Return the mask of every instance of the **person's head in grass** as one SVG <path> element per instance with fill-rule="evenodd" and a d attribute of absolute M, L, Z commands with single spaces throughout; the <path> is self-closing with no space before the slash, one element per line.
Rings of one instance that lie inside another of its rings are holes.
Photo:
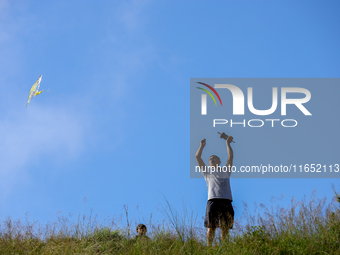
<path fill-rule="evenodd" d="M 143 224 L 139 224 L 136 229 L 137 233 L 141 236 L 145 236 L 145 235 L 147 231 L 147 227 Z"/>

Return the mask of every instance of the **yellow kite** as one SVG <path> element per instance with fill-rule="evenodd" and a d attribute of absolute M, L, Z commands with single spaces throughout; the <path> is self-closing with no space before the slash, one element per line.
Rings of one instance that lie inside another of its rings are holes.
<path fill-rule="evenodd" d="M 42 77 L 42 75 L 40 75 L 40 76 L 31 88 L 27 102 L 26 107 L 28 106 L 32 98 L 35 97 L 35 96 L 40 94 L 43 90 L 39 91 L 40 84 Z"/>

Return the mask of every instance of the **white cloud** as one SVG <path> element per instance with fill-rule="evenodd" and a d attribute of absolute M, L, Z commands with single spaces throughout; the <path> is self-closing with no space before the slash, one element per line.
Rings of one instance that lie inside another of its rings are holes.
<path fill-rule="evenodd" d="M 76 109 L 72 103 L 66 104 L 62 107 L 55 108 L 41 104 L 33 99 L 27 110 L 23 98 L 27 100 L 28 90 L 23 92 L 20 84 L 21 78 L 16 78 L 28 63 L 21 54 L 25 50 L 24 43 L 19 40 L 21 34 L 26 30 L 27 22 L 22 21 L 29 18 L 30 13 L 16 20 L 11 17 L 11 7 L 8 1 L 0 1 L 0 52 L 3 60 L 0 64 L 0 84 L 2 91 L 0 97 L 0 199 L 8 197 L 13 189 L 34 178 L 35 167 L 39 165 L 40 159 L 48 160 L 54 164 L 60 159 L 72 160 L 81 154 L 89 136 L 91 127 L 87 121 L 92 118 L 88 113 L 80 112 L 80 106 Z M 97 45 L 100 50 L 107 50 L 107 54 L 96 61 L 102 68 L 98 73 L 96 69 L 92 75 L 94 84 L 101 84 L 101 89 L 89 87 L 89 94 L 82 95 L 89 98 L 90 105 L 101 93 L 111 97 L 117 106 L 114 113 L 115 122 L 120 124 L 127 115 L 125 110 L 121 108 L 121 102 L 140 79 L 144 72 L 148 71 L 155 56 L 155 50 L 150 42 L 150 38 L 143 32 L 145 22 L 144 11 L 147 1 L 133 1 L 122 4 L 117 16 L 107 24 L 109 30 L 104 38 L 104 49 Z M 115 127 L 115 136 L 120 138 L 113 143 L 123 143 L 124 131 L 119 127 Z M 96 136 L 106 136 L 106 134 L 91 134 L 91 139 L 96 140 Z M 119 23 L 122 29 L 118 32 L 114 29 Z M 72 104 L 75 111 L 70 111 Z M 36 99 L 45 95 L 41 94 Z"/>
<path fill-rule="evenodd" d="M 85 141 L 85 134 L 88 129 L 87 125 L 84 129 L 84 120 L 89 118 L 81 113 L 72 111 L 67 105 L 55 108 L 45 105 L 39 104 L 35 97 L 26 110 L 25 105 L 29 90 L 28 86 L 24 92 L 22 89 L 22 73 L 28 63 L 23 55 L 24 47 L 24 42 L 20 41 L 21 35 L 27 30 L 27 19 L 30 19 L 30 14 L 26 12 L 26 4 L 12 3 L 4 0 L 0 0 L 0 86 L 1 90 L 0 97 L 0 198 L 2 201 L 10 196 L 11 192 L 34 177 L 34 171 L 41 160 L 50 160 L 52 165 L 56 165 L 58 161 L 71 160 L 80 155 Z M 12 15 L 15 9 L 24 14 L 17 19 L 18 15 Z M 33 85 L 34 80 L 28 84 Z M 40 94 L 40 98 L 46 95 Z"/>
<path fill-rule="evenodd" d="M 143 80 L 146 75 L 150 70 L 152 65 L 157 58 L 156 50 L 151 37 L 148 33 L 147 27 L 148 17 L 148 7 L 151 1 L 147 0 L 132 0 L 122 2 L 120 6 L 112 5 L 112 11 L 113 15 L 108 16 L 105 25 L 107 29 L 99 43 L 98 48 L 105 51 L 106 54 L 100 56 L 99 61 L 102 65 L 101 75 L 96 74 L 95 80 L 100 82 L 112 98 L 116 100 L 125 99 L 128 94 L 130 94 L 134 87 L 138 86 Z"/>
<path fill-rule="evenodd" d="M 119 9 L 118 15 L 118 19 L 122 21 L 126 28 L 132 31 L 134 31 L 140 29 L 141 25 L 143 25 L 146 19 L 142 17 L 143 12 L 147 4 L 150 3 L 150 0 L 132 0 L 130 1 L 125 1 Z"/>
<path fill-rule="evenodd" d="M 7 0 L 4 0 L 0 1 L 0 17 L 2 17 L 2 20 L 4 18 L 7 13 L 9 5 L 9 1 Z"/>
<path fill-rule="evenodd" d="M 23 110 L 12 110 L 9 117 L 5 119 L 0 119 L 0 187 L 2 195 L 10 193 L 11 189 L 23 182 L 27 181 L 30 175 L 29 171 L 43 159 L 48 160 L 54 165 L 57 164 L 58 160 L 66 161 L 75 157 L 82 151 L 84 140 L 84 130 L 81 119 L 74 114 L 68 112 L 64 109 L 42 108 L 42 107 L 30 105 L 30 109 L 22 107 Z"/>

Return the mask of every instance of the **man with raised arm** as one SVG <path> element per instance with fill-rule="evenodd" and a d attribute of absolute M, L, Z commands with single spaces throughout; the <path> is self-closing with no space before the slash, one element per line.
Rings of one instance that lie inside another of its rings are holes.
<path fill-rule="evenodd" d="M 217 226 L 221 228 L 222 236 L 223 241 L 228 239 L 229 231 L 233 226 L 234 212 L 232 205 L 232 195 L 230 185 L 230 178 L 233 161 L 233 151 L 230 144 L 233 140 L 233 136 L 228 136 L 226 139 L 226 143 L 228 155 L 228 159 L 225 167 L 221 168 L 220 166 L 221 162 L 219 158 L 215 155 L 210 156 L 209 161 L 209 167 L 207 167 L 202 159 L 202 153 L 206 143 L 206 139 L 201 140 L 199 149 L 196 154 L 196 159 L 207 184 L 208 196 L 204 226 L 208 228 L 207 233 L 207 241 L 208 245 L 212 245 L 212 244 Z M 221 134 L 221 138 L 222 136 L 224 133 Z"/>

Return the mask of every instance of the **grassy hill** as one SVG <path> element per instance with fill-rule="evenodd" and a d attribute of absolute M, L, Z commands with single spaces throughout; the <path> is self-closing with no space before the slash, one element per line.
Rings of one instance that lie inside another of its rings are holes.
<path fill-rule="evenodd" d="M 175 211 L 170 210 L 168 227 L 162 224 L 148 226 L 148 233 L 150 240 L 133 241 L 130 234 L 131 231 L 129 225 L 123 229 L 118 228 L 111 224 L 102 225 L 93 218 L 84 216 L 75 223 L 64 217 L 58 217 L 58 221 L 43 225 L 28 222 L 24 223 L 7 218 L 0 223 L 0 254 L 262 254 L 340 254 L 340 198 L 337 194 L 334 200 L 326 205 L 325 199 L 316 199 L 315 195 L 308 202 L 304 199 L 300 201 L 292 200 L 290 208 L 263 208 L 263 213 L 256 215 L 251 215 L 246 210 L 243 216 L 244 224 L 235 222 L 235 229 L 230 236 L 229 241 L 222 243 L 217 237 L 214 246 L 208 247 L 205 240 L 205 228 L 197 227 L 193 219 L 182 219 Z"/>

